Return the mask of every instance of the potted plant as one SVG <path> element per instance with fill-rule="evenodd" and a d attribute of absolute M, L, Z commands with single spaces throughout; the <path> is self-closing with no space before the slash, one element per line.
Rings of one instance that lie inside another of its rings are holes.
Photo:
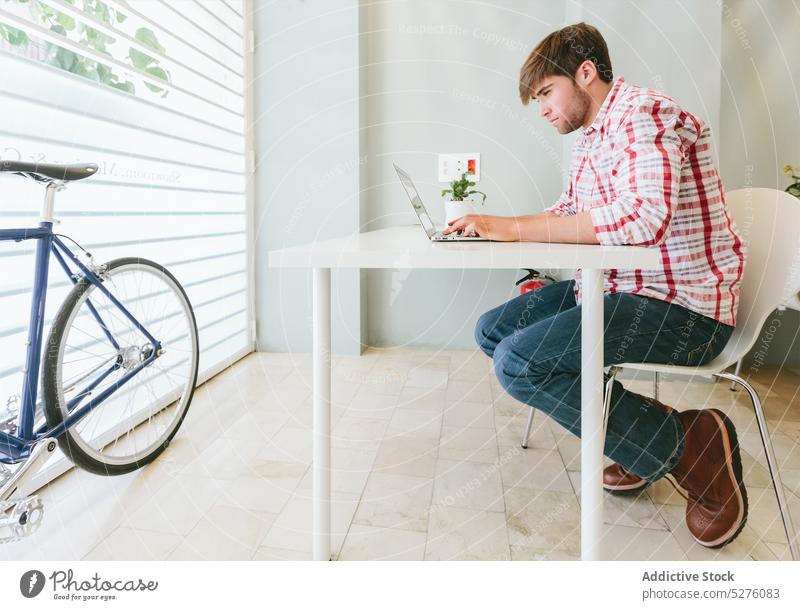
<path fill-rule="evenodd" d="M 451 198 L 445 200 L 445 207 L 446 223 L 465 215 L 475 213 L 473 202 L 469 197 L 477 193 L 482 196 L 481 205 L 485 202 L 486 195 L 483 192 L 470 189 L 477 183 L 467 180 L 467 173 L 463 173 L 460 179 L 452 181 L 450 184 L 451 188 L 442 190 L 440 195 L 443 197 L 449 193 Z"/>
<path fill-rule="evenodd" d="M 796 197 L 800 198 L 800 176 L 796 175 L 796 172 L 800 172 L 800 169 L 793 167 L 787 164 L 784 168 L 784 172 L 790 175 L 793 181 L 793 183 L 788 186 L 785 191 Z"/>

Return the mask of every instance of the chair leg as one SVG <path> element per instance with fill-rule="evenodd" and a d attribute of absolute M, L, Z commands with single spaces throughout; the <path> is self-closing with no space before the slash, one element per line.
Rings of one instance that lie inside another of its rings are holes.
<path fill-rule="evenodd" d="M 740 374 L 742 366 L 743 359 L 741 359 L 737 362 L 734 374 L 736 377 L 740 377 Z M 730 390 L 734 392 L 737 388 L 737 382 L 732 380 Z"/>
<path fill-rule="evenodd" d="M 522 441 L 521 446 L 523 449 L 527 449 L 530 431 L 532 424 L 535 409 L 533 407 L 529 407 L 530 411 Z"/>
<path fill-rule="evenodd" d="M 775 457 L 774 452 L 759 396 L 754 388 L 742 378 L 730 373 L 717 373 L 717 377 L 727 379 L 741 386 L 747 390 L 751 398 L 759 430 L 775 492 L 782 520 L 789 545 L 791 556 L 794 561 L 800 560 L 800 553 L 796 536 Z"/>
<path fill-rule="evenodd" d="M 654 379 L 653 396 L 655 400 L 659 401 L 659 390 L 660 374 L 657 370 L 654 374 Z"/>
<path fill-rule="evenodd" d="M 606 383 L 604 395 L 603 424 L 604 439 L 607 427 L 607 420 L 611 395 L 611 387 L 616 376 L 620 369 L 615 366 L 611 366 L 609 370 L 610 377 Z M 528 441 L 534 415 L 535 408 L 531 407 L 526 426 L 521 443 L 521 447 L 525 449 L 528 447 Z"/>
<path fill-rule="evenodd" d="M 604 395 L 603 418 L 603 440 L 606 437 L 607 425 L 611 395 L 611 390 L 615 378 L 620 369 L 619 367 L 611 366 L 609 370 L 609 378 L 605 386 Z"/>

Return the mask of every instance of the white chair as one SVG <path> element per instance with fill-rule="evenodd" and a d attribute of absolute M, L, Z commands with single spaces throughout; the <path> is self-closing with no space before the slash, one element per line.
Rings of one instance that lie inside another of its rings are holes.
<path fill-rule="evenodd" d="M 800 294 L 794 294 L 787 303 L 780 305 L 777 309 L 780 311 L 784 311 L 788 308 L 800 311 Z M 740 375 L 741 368 L 743 364 L 743 360 L 740 359 L 737 363 L 734 374 L 738 376 Z M 735 391 L 738 389 L 736 381 L 732 381 L 730 387 L 731 391 Z"/>
<path fill-rule="evenodd" d="M 726 200 L 738 231 L 746 247 L 745 269 L 739 299 L 736 327 L 724 349 L 714 360 L 702 366 L 694 367 L 644 363 L 628 363 L 609 367 L 610 377 L 606 384 L 604 406 L 604 434 L 606 428 L 611 385 L 620 368 L 654 372 L 654 396 L 658 399 L 658 376 L 661 372 L 677 375 L 696 376 L 725 379 L 744 388 L 750 395 L 785 531 L 793 561 L 800 559 L 796 537 L 759 396 L 754 388 L 736 373 L 724 372 L 733 364 L 739 362 L 758 340 L 763 325 L 772 311 L 789 301 L 800 291 L 800 200 L 785 192 L 771 189 L 756 188 L 732 191 L 726 194 Z M 522 443 L 523 448 L 527 447 L 534 412 L 531 408 Z"/>

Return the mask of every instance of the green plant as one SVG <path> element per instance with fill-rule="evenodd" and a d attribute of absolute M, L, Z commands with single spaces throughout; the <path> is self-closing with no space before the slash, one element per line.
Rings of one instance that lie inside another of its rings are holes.
<path fill-rule="evenodd" d="M 58 68 L 132 94 L 136 93 L 134 83 L 121 77 L 112 67 L 50 42 L 31 41 L 25 32 L 0 22 L 0 37 L 19 53 L 25 53 L 32 42 L 45 45 L 46 53 L 42 61 Z M 37 0 L 5 0 L 6 4 L 10 2 L 27 5 L 33 22 L 46 27 L 51 31 L 66 38 L 77 41 L 81 45 L 109 58 L 114 58 L 106 46 L 117 42 L 114 38 Z M 120 24 L 127 18 L 125 14 L 99 0 L 65 0 L 70 4 L 109 26 Z M 171 82 L 169 73 L 161 67 L 157 59 L 130 46 L 127 58 L 122 58 L 131 66 L 167 83 Z M 143 45 L 163 54 L 165 49 L 158 41 L 153 31 L 147 28 L 138 28 L 133 37 Z M 156 93 L 164 91 L 161 97 L 165 97 L 168 92 L 152 83 L 144 82 L 148 89 Z"/>
<path fill-rule="evenodd" d="M 479 194 L 482 196 L 481 205 L 485 202 L 486 195 L 482 192 L 477 190 L 470 190 L 470 187 L 476 186 L 476 183 L 468 180 L 465 173 L 463 173 L 460 179 L 452 181 L 450 184 L 451 188 L 442 190 L 441 195 L 443 198 L 447 193 L 451 193 L 451 199 L 454 201 L 462 201 L 467 197 L 473 194 Z"/>
<path fill-rule="evenodd" d="M 784 168 L 784 173 L 788 173 L 794 182 L 787 187 L 785 191 L 796 197 L 800 198 L 800 176 L 797 175 L 797 173 L 800 169 L 793 167 L 787 164 Z"/>

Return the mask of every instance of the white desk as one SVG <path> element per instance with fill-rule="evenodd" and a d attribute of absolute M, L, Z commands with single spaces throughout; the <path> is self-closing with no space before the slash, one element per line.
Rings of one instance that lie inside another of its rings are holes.
<path fill-rule="evenodd" d="M 602 469 L 604 440 L 603 429 L 603 268 L 656 268 L 660 261 L 658 249 L 644 247 L 554 244 L 531 242 L 469 242 L 439 243 L 430 242 L 418 224 L 384 229 L 269 252 L 268 263 L 270 267 L 313 268 L 313 556 L 315 560 L 330 560 L 330 486 L 331 308 L 331 268 L 495 269 L 546 268 L 582 268 L 582 331 L 581 540 L 581 560 L 599 559 L 603 519 Z"/>

